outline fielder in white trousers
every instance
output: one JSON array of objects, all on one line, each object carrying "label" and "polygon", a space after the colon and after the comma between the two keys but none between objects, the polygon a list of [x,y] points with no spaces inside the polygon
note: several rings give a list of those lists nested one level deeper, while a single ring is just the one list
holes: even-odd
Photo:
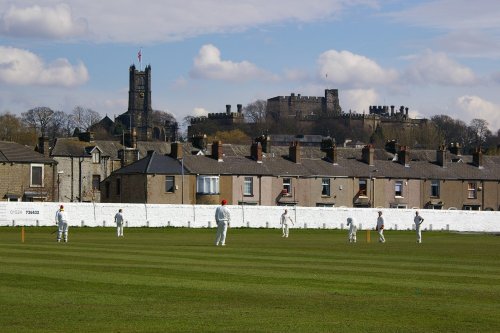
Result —
[{"label": "fielder in white trousers", "polygon": [[116,213],[114,219],[117,226],[117,237],[123,237],[124,217],[123,219],[122,209],[119,209],[118,213]]},{"label": "fielder in white trousers", "polygon": [[225,246],[226,235],[227,233],[227,228],[230,221],[230,213],[228,208],[226,207],[227,201],[224,199],[221,204],[221,206],[217,207],[215,214],[215,218],[217,225],[217,231],[215,243],[216,246],[220,245]]},{"label": "fielder in white trousers", "polygon": [[66,243],[68,240],[68,229],[69,227],[68,222],[68,218],[67,214],[64,210],[64,206],[62,204],[59,209],[56,213],[56,217],[55,217],[58,228],[57,238],[57,242],[60,242],[62,238]]},{"label": "fielder in white trousers", "polygon": [[289,226],[290,222],[293,226],[294,225],[293,221],[289,215],[287,210],[286,208],[284,212],[281,216],[282,235],[282,237],[288,238],[289,234]]},{"label": "fielder in white trousers", "polygon": [[347,217],[347,226],[349,226],[349,242],[356,243],[356,238],[357,228],[355,224],[355,222],[353,218],[349,217],[348,219]]},{"label": "fielder in white trousers", "polygon": [[376,226],[379,236],[379,242],[384,243],[385,243],[385,238],[383,233],[384,229],[384,224],[385,222],[383,217],[382,216],[382,211],[379,211],[378,214],[379,215],[377,219],[377,226]]},{"label": "fielder in white trousers", "polygon": [[415,215],[414,220],[416,231],[417,239],[417,243],[421,243],[422,242],[421,229],[421,224],[423,223],[424,219],[420,216],[418,211],[416,211]]}]

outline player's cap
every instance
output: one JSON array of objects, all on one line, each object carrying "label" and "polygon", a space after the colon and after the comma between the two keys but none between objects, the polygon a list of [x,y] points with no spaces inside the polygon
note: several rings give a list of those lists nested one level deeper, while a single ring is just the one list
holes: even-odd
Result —
[{"label": "player's cap", "polygon": [[382,214],[382,211],[378,211],[378,213]]},{"label": "player's cap", "polygon": [[64,208],[64,206],[62,205],[60,205],[60,209],[63,210]]},{"label": "player's cap", "polygon": [[352,218],[348,217],[350,218],[347,218],[348,223],[349,222],[352,222]]},{"label": "player's cap", "polygon": [[221,203],[222,205],[226,205],[227,204],[227,200],[225,199],[223,199]]}]

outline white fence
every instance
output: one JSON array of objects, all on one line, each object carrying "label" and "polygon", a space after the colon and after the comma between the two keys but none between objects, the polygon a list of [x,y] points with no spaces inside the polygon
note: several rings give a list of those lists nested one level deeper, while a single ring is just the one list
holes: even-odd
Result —
[{"label": "white fence", "polygon": [[[200,205],[163,205],[84,203],[64,203],[65,209],[69,216],[71,226],[106,227],[114,226],[114,214],[122,207],[127,227],[168,227],[214,228],[215,224],[214,214],[216,206]],[[413,221],[415,210],[410,209],[374,209],[306,207],[286,207],[295,224],[294,228],[331,229],[346,229],[346,217],[353,217],[360,230],[373,229],[376,223],[377,211],[382,210],[386,229],[399,230],[410,230],[414,228]],[[494,211],[428,210],[420,210],[420,214],[425,220],[423,228],[427,230],[439,230],[485,232],[500,232],[500,212]],[[56,212],[59,207],[59,203],[11,202],[0,202],[0,226],[53,226]],[[280,216],[285,208],[270,206],[228,206],[231,213],[230,227],[271,228],[280,228]]]}]

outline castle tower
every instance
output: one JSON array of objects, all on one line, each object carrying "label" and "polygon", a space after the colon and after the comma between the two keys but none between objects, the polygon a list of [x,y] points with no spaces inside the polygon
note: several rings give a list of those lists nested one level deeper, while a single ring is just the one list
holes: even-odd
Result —
[{"label": "castle tower", "polygon": [[137,139],[141,141],[148,141],[152,140],[152,117],[151,94],[151,66],[149,65],[142,71],[136,70],[135,65],[131,65],[129,71],[129,95],[128,110],[125,115],[121,115],[120,119],[127,129],[130,130],[129,126],[135,127],[137,132]]},{"label": "castle tower", "polygon": [[325,92],[325,96],[323,108],[323,112],[327,115],[332,116],[340,116],[341,114],[341,108],[339,102],[338,89],[326,89]]}]

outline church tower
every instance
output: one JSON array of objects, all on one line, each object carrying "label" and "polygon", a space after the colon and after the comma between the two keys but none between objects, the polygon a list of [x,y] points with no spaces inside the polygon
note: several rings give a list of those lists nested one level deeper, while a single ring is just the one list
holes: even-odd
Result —
[{"label": "church tower", "polygon": [[136,69],[135,65],[131,65],[129,71],[129,93],[128,110],[124,115],[120,116],[120,120],[129,131],[131,127],[136,128],[137,140],[142,141],[148,141],[152,140],[152,117],[151,94],[151,65],[146,66],[145,71],[140,71]]}]

